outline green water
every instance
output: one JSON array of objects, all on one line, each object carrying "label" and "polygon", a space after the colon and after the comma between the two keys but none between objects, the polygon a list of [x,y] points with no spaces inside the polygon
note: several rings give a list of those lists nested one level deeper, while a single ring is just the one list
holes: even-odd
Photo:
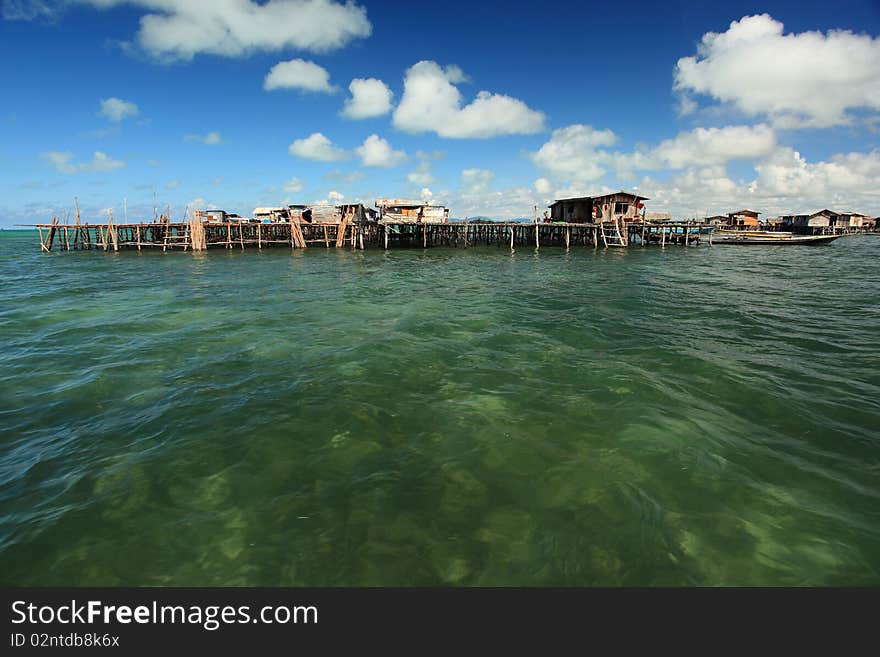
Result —
[{"label": "green water", "polygon": [[616,250],[504,249],[373,251],[275,249],[261,252],[40,254],[35,234],[6,232],[0,234],[0,582],[19,585],[880,585],[880,237],[847,237],[825,247],[714,247]]}]

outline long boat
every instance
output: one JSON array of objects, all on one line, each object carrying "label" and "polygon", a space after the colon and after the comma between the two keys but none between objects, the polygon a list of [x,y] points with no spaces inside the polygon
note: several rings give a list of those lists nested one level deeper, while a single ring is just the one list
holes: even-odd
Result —
[{"label": "long boat", "polygon": [[811,245],[826,244],[838,239],[842,235],[811,235],[807,236],[795,235],[789,232],[773,231],[721,231],[714,233],[713,244],[727,244],[744,245],[767,244],[790,245],[798,244],[803,245]]}]

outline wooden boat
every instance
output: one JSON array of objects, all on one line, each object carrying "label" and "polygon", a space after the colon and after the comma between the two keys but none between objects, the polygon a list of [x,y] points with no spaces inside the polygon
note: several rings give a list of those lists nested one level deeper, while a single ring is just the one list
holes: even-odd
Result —
[{"label": "wooden boat", "polygon": [[765,231],[719,231],[713,238],[713,244],[732,244],[743,245],[766,244],[792,245],[797,244],[808,245],[828,244],[842,235],[811,235],[807,236],[795,235],[789,232]]}]

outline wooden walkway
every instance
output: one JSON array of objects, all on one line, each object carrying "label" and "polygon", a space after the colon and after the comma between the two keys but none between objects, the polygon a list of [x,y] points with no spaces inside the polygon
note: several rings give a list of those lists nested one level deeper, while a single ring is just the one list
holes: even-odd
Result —
[{"label": "wooden walkway", "polygon": [[519,223],[515,222],[481,223],[456,222],[444,223],[343,222],[337,223],[301,223],[213,222],[198,220],[175,222],[166,219],[149,223],[115,223],[111,220],[102,224],[79,223],[71,225],[54,220],[48,224],[36,224],[42,252],[52,252],[57,245],[59,251],[94,250],[108,251],[155,249],[199,252],[215,248],[235,249],[279,247],[298,249],[313,247],[362,249],[369,248],[409,248],[494,246],[514,249],[518,247],[613,248],[654,245],[697,245],[707,234],[711,245],[711,235],[693,223],[672,223],[656,224],[637,222],[625,223]]}]

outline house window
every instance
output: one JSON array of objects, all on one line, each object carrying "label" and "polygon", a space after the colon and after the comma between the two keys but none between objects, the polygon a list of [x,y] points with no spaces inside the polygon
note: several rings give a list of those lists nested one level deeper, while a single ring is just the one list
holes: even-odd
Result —
[{"label": "house window", "polygon": [[629,203],[623,202],[615,202],[614,209],[615,214],[624,214],[628,211]]}]

